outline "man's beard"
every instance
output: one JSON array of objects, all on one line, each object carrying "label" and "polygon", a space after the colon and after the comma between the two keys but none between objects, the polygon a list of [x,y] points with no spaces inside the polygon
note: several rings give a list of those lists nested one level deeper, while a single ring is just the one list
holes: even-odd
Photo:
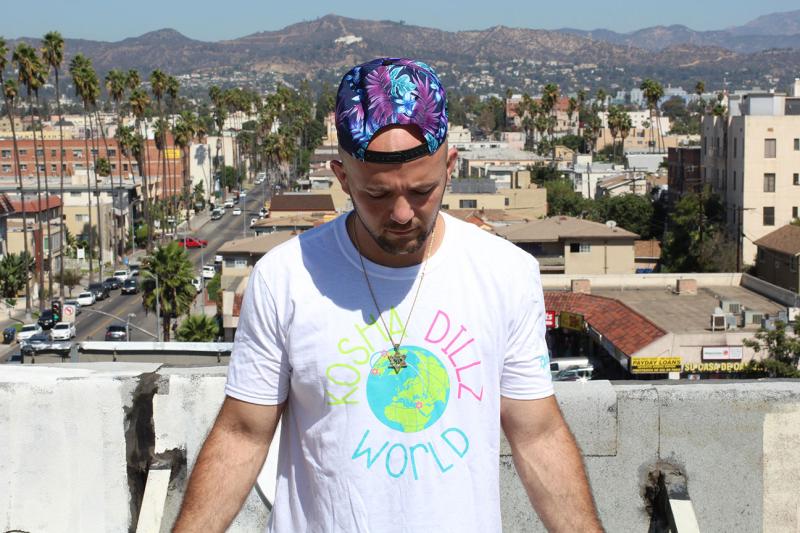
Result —
[{"label": "man's beard", "polygon": [[416,253],[424,246],[432,233],[436,223],[440,209],[436,208],[432,221],[424,231],[415,237],[413,241],[409,242],[403,242],[401,247],[397,242],[393,242],[383,235],[377,234],[367,225],[361,216],[354,201],[353,204],[353,209],[361,224],[376,244],[386,253],[393,255],[407,255]]}]

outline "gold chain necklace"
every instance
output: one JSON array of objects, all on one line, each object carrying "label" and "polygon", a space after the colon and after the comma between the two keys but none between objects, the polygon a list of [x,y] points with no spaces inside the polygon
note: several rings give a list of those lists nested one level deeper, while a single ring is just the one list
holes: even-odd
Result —
[{"label": "gold chain necklace", "polygon": [[419,282],[406,320],[403,325],[403,328],[399,342],[395,342],[387,325],[384,319],[374,291],[366,270],[358,239],[355,218],[353,220],[353,231],[354,243],[356,247],[360,261],[363,274],[368,288],[379,318],[389,339],[392,344],[392,349],[393,353],[386,355],[389,364],[394,370],[396,374],[399,374],[400,370],[407,367],[406,358],[406,354],[400,352],[400,347],[405,337],[407,326],[410,320],[424,279],[427,263],[429,259],[435,239],[436,225],[434,221],[434,226],[430,236],[430,241],[423,262]]}]

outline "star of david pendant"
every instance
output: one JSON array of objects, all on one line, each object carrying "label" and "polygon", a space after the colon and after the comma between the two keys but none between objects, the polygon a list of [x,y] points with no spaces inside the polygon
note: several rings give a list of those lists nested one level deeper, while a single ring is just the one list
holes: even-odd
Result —
[{"label": "star of david pendant", "polygon": [[390,366],[392,367],[396,374],[400,374],[400,370],[407,367],[406,359],[406,355],[400,353],[399,345],[394,344],[393,347],[393,354],[387,354],[387,358]]}]

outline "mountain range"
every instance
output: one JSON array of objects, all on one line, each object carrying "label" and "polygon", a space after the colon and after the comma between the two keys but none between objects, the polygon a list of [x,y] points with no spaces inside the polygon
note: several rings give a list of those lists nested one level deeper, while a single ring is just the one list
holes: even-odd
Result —
[{"label": "mountain range", "polygon": [[[652,27],[629,33],[618,33],[608,30],[541,30],[498,26],[482,30],[453,32],[390,21],[361,20],[331,15],[291,25],[280,30],[261,32],[230,40],[209,42],[191,39],[172,29],[164,29],[114,42],[66,39],[67,60],[79,51],[92,59],[101,74],[111,68],[138,69],[145,74],[158,67],[174,74],[232,69],[257,73],[275,72],[291,76],[304,76],[327,71],[340,71],[342,66],[384,55],[415,57],[432,62],[441,70],[461,73],[522,62],[538,65],[554,62],[570,65],[594,64],[604,71],[617,70],[629,77],[653,76],[678,81],[684,79],[729,80],[790,79],[800,74],[800,11],[762,16],[744,25],[717,31],[695,31],[684,26]],[[39,39],[19,39],[34,44]]]}]

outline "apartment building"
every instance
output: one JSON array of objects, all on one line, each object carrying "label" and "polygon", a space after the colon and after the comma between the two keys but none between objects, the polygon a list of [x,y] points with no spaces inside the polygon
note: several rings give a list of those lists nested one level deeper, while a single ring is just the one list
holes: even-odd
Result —
[{"label": "apartment building", "polygon": [[[24,198],[24,205],[20,195],[7,195],[12,210],[7,216],[5,241],[7,241],[8,253],[19,254],[25,250],[25,233],[23,223],[23,212],[27,226],[27,249],[34,259],[36,271],[52,268],[56,270],[60,267],[62,244],[60,239],[62,202],[58,196],[40,197],[26,194]],[[52,265],[47,264],[48,257],[52,257]]]},{"label": "apartment building", "polygon": [[752,93],[743,96],[739,104],[731,106],[729,117],[705,116],[702,123],[701,168],[703,182],[722,198],[727,210],[727,225],[730,236],[739,242],[741,264],[755,264],[757,250],[755,241],[799,216],[800,206],[800,79],[791,86],[789,94],[775,93]]}]

